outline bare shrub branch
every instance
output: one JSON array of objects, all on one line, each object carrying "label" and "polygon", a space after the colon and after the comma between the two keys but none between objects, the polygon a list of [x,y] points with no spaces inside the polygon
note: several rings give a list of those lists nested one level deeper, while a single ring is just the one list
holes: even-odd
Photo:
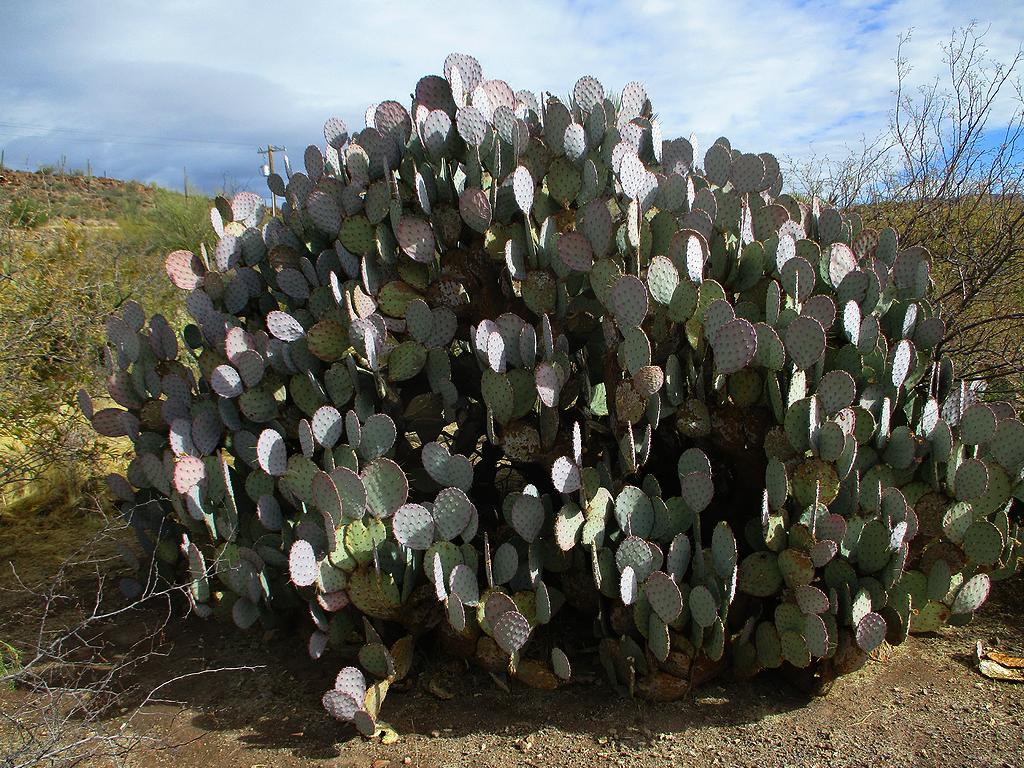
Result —
[{"label": "bare shrub branch", "polygon": [[1020,332],[1024,293],[1024,97],[1020,76],[1024,48],[1006,62],[993,61],[985,44],[985,31],[974,24],[954,31],[942,48],[945,65],[943,76],[914,87],[911,68],[904,51],[910,35],[902,37],[895,59],[897,81],[888,129],[839,160],[816,158],[790,162],[799,193],[820,197],[841,208],[860,212],[866,226],[895,226],[903,247],[924,246],[933,254],[938,299],[948,326],[943,349],[957,360],[966,379],[1002,380],[1002,391],[1021,392],[1024,379],[1024,346]]}]

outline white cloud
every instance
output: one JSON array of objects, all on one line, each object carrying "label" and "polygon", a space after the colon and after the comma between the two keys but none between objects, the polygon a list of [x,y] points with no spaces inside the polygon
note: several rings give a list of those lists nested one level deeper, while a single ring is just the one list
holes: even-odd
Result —
[{"label": "white cloud", "polygon": [[[905,49],[920,82],[941,72],[940,42],[957,26],[976,18],[989,29],[985,40],[995,59],[1011,59],[1024,35],[1024,15],[998,0],[974,3],[969,13],[953,0],[882,0],[876,3],[766,0],[756,3],[721,0],[711,3],[646,0],[620,3],[577,0],[469,4],[452,0],[381,3],[307,2],[295,5],[184,1],[158,3],[124,2],[69,2],[25,4],[7,17],[7,39],[20,40],[24,50],[9,46],[0,52],[0,145],[7,147],[7,161],[51,162],[60,151],[113,173],[178,185],[182,167],[209,189],[226,173],[243,183],[257,185],[255,145],[271,141],[288,144],[296,157],[305,143],[319,140],[323,119],[336,113],[358,128],[367,104],[392,97],[405,103],[419,76],[439,71],[447,51],[461,50],[478,56],[488,76],[507,79],[514,87],[568,94],[578,76],[593,73],[611,90],[633,79],[644,81],[668,137],[696,132],[704,145],[724,133],[739,147],[782,154],[830,153],[884,128],[895,82],[894,56],[899,35],[913,26],[915,35]],[[207,146],[189,142],[144,144],[113,136],[197,138],[231,143]],[[110,135],[108,145],[95,142],[98,135]],[[55,129],[47,140],[38,126]]]}]

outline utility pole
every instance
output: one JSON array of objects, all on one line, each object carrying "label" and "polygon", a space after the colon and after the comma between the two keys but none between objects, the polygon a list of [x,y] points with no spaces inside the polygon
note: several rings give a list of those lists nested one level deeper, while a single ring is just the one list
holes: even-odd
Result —
[{"label": "utility pole", "polygon": [[[262,148],[258,149],[258,153],[262,155],[267,155],[268,159],[266,176],[274,173],[274,165],[273,152],[285,152],[287,148],[268,144],[266,148]],[[272,215],[277,216],[276,200],[276,196],[272,190]]]}]

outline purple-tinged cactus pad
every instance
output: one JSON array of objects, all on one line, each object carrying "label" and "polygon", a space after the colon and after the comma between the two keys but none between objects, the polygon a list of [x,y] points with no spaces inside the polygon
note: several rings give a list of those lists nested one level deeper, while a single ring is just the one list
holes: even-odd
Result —
[{"label": "purple-tinged cactus pad", "polygon": [[260,468],[269,475],[277,477],[286,474],[288,461],[287,448],[284,439],[278,431],[272,429],[268,429],[261,432],[256,447]]},{"label": "purple-tinged cactus pad", "polygon": [[612,288],[611,295],[611,304],[617,322],[625,328],[639,326],[647,315],[648,307],[648,294],[646,286],[637,277],[630,275],[624,275],[618,279]]},{"label": "purple-tinged cactus pad", "polygon": [[570,457],[563,456],[558,458],[553,462],[551,473],[553,483],[556,489],[561,493],[572,493],[579,489],[581,485],[581,477],[579,469],[577,465]]},{"label": "purple-tinged cactus pad", "polygon": [[165,261],[165,270],[176,287],[188,291],[201,287],[206,269],[201,260],[192,252],[184,250],[178,250],[169,254]]},{"label": "purple-tinged cactus pad", "polygon": [[282,341],[288,342],[292,342],[297,340],[303,336],[305,332],[301,324],[292,316],[284,312],[275,310],[268,314],[266,320],[267,329],[274,337]]},{"label": "purple-tinged cactus pad", "polygon": [[820,323],[816,320],[807,316],[800,316],[791,322],[785,333],[785,346],[796,367],[800,370],[806,370],[820,361],[825,351],[826,339],[824,331]]},{"label": "purple-tinged cactus pad", "polygon": [[413,216],[405,216],[399,221],[396,231],[396,236],[400,247],[409,257],[418,262],[425,263],[430,263],[434,257],[435,247],[435,238],[429,222]]},{"label": "purple-tinged cactus pad", "polygon": [[593,265],[593,252],[589,242],[583,234],[574,231],[565,233],[558,239],[558,255],[564,265],[570,269],[579,272],[589,272]]},{"label": "purple-tinged cactus pad", "polygon": [[984,573],[979,573],[974,576],[963,585],[958,592],[950,607],[951,611],[955,614],[972,613],[978,609],[988,597],[991,587],[991,579],[989,575]]},{"label": "purple-tinged cactus pad", "polygon": [[530,625],[525,616],[515,610],[507,610],[499,616],[493,626],[494,637],[500,648],[510,655],[518,652],[525,644],[530,634]]},{"label": "purple-tinged cactus pad", "polygon": [[757,335],[753,325],[745,319],[735,319],[729,321],[715,332],[712,343],[715,351],[717,369],[720,373],[731,374],[743,369],[752,361],[756,353],[757,345]]},{"label": "purple-tinged cactus pad", "polygon": [[856,641],[858,646],[866,652],[874,651],[884,642],[887,628],[885,619],[879,613],[869,612],[861,618],[856,627]]},{"label": "purple-tinged cactus pad", "polygon": [[289,572],[292,582],[299,587],[306,587],[315,583],[318,571],[316,557],[312,545],[307,541],[300,539],[293,542],[289,555]]}]

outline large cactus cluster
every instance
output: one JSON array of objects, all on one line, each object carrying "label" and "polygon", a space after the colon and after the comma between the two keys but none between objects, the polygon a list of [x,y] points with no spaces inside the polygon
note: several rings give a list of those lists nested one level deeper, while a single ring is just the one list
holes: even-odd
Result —
[{"label": "large cactus cluster", "polygon": [[326,147],[305,150],[305,173],[269,177],[269,188],[287,201],[272,219],[255,193],[219,200],[211,213],[219,241],[212,253],[174,252],[165,263],[193,321],[178,336],[166,320],[130,303],[108,321],[110,409],[81,403],[99,433],[132,439],[136,458],[109,486],[166,578],[188,578],[195,613],[226,612],[242,629],[300,615],[311,627],[309,654],[354,659],[323,699],[328,712],[372,734],[389,684],[409,672],[415,638],[436,627],[448,648],[533,685],[552,688],[572,679],[573,630],[594,628],[608,676],[638,695],[671,699],[728,665],[741,676],[787,665],[827,677],[854,668],[883,643],[969,621],[996,579],[1016,570],[1021,541],[1008,512],[1023,488],[1024,426],[1007,406],[984,403],[940,352],[946,326],[930,294],[929,255],[920,248],[901,249],[894,231],[865,228],[858,217],[787,195],[774,156],[740,152],[721,137],[700,157],[694,139],[664,140],[643,86],[635,81],[613,96],[593,77],[580,78],[567,101],[485,79],[475,58],[453,53],[439,75],[419,79],[410,106],[387,100],[366,110],[366,127],[351,135],[338,118],[325,124]]}]

